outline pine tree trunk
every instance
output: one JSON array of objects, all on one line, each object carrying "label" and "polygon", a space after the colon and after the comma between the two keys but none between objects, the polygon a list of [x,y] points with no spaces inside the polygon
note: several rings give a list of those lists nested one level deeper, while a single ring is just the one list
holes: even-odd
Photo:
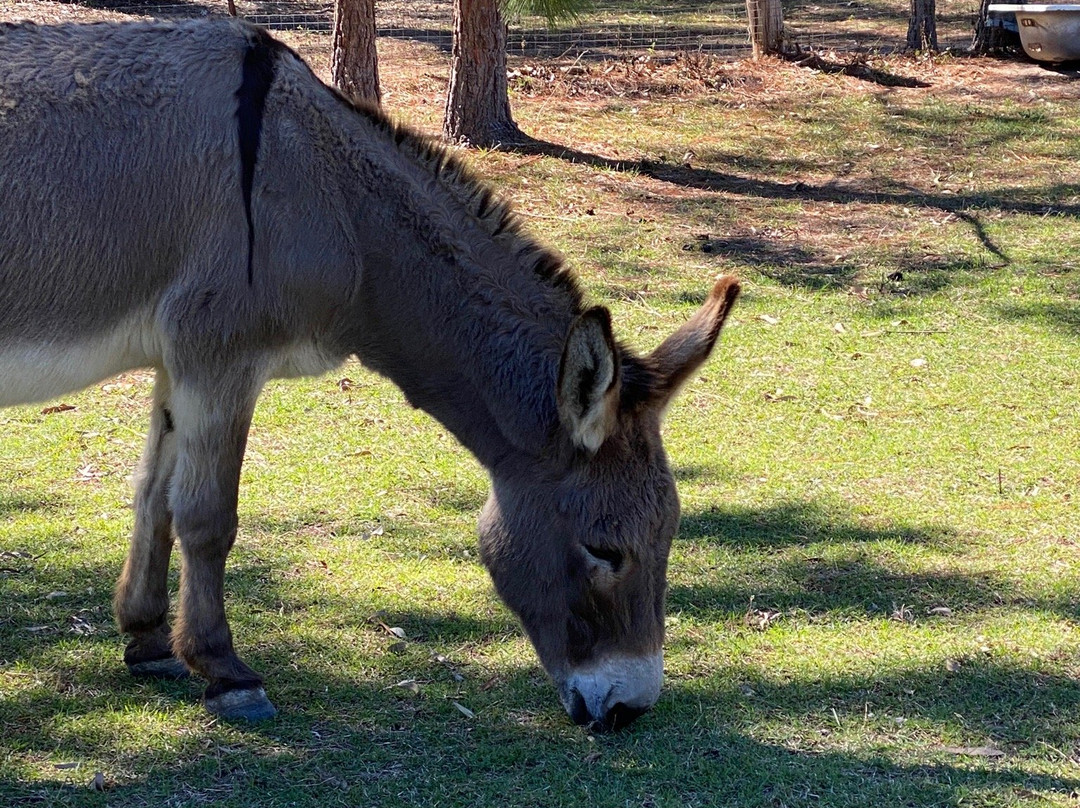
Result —
[{"label": "pine tree trunk", "polygon": [[497,0],[455,0],[453,8],[453,41],[450,79],[442,131],[447,139],[480,147],[523,141],[524,137],[512,118],[508,94],[506,49],[507,30],[499,12]]},{"label": "pine tree trunk", "polygon": [[936,7],[935,0],[911,0],[910,9],[909,26],[907,36],[907,49],[912,51],[937,52],[938,48],[936,29]]},{"label": "pine tree trunk", "polygon": [[767,54],[775,54],[780,52],[782,46],[783,32],[783,20],[782,9],[780,0],[746,0],[750,37],[753,50],[753,58],[756,60]]},{"label": "pine tree trunk", "polygon": [[336,0],[334,19],[331,70],[333,84],[345,95],[357,101],[369,101],[377,104],[381,101],[376,47],[375,10],[374,0]]}]

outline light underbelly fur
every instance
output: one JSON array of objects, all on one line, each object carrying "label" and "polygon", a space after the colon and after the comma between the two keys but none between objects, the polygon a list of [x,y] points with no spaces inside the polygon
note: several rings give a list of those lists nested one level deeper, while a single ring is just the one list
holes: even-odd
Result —
[{"label": "light underbelly fur", "polygon": [[[111,331],[75,342],[18,342],[0,345],[0,407],[41,402],[84,388],[128,370],[162,366],[163,340],[148,317],[136,317],[128,320]],[[340,365],[346,357],[328,354],[310,341],[295,343],[264,358],[268,360],[266,376],[279,378],[320,375]]]},{"label": "light underbelly fur", "polygon": [[0,343],[0,407],[45,401],[83,388],[127,370],[160,364],[161,340],[147,317],[133,317],[110,331],[89,337],[80,337],[76,342],[40,342],[20,341]]}]

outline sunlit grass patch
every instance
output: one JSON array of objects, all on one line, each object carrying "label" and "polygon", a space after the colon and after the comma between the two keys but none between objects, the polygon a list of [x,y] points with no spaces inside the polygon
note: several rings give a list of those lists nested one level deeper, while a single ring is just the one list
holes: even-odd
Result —
[{"label": "sunlit grass patch", "polygon": [[[131,481],[147,422],[151,376],[135,373],[52,403],[0,413],[0,805],[116,806],[467,805],[666,806],[1073,805],[1079,786],[1080,633],[1077,490],[1080,485],[1078,191],[1075,105],[1047,94],[1046,83],[963,84],[965,65],[898,61],[891,67],[940,81],[931,89],[889,88],[783,64],[716,66],[712,90],[580,99],[515,91],[515,114],[529,132],[568,149],[566,157],[494,149],[465,157],[514,199],[529,227],[564,253],[592,300],[611,307],[619,337],[648,352],[699,306],[717,273],[737,272],[745,289],[713,359],[668,410],[664,436],[684,508],[669,572],[666,684],[657,707],[627,731],[604,737],[571,725],[513,616],[498,601],[476,554],[475,518],[487,495],[487,475],[444,429],[410,406],[392,385],[352,363],[323,378],[271,383],[257,408],[243,477],[239,538],[227,567],[227,604],[239,652],[264,674],[280,717],[256,728],[216,721],[199,705],[202,681],[146,682],[127,676],[109,602],[131,527]],[[438,115],[418,106],[404,113],[433,129]]]}]

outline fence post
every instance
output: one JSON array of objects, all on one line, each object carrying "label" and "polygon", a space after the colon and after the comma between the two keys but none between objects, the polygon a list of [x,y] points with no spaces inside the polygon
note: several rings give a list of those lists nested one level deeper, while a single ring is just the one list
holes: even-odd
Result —
[{"label": "fence post", "polygon": [[781,0],[746,0],[750,38],[753,50],[753,59],[759,59],[764,55],[777,53],[781,50],[783,34],[783,18]]}]

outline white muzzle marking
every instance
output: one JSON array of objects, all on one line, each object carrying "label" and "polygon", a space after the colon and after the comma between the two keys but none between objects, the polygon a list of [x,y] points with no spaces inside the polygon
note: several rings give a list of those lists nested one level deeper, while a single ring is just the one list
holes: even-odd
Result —
[{"label": "white muzzle marking", "polygon": [[574,716],[577,698],[581,699],[592,720],[604,722],[611,711],[619,704],[632,711],[643,712],[652,707],[659,697],[663,678],[663,652],[648,656],[640,657],[615,656],[606,658],[589,666],[571,670],[560,689],[560,697],[567,712]]}]

